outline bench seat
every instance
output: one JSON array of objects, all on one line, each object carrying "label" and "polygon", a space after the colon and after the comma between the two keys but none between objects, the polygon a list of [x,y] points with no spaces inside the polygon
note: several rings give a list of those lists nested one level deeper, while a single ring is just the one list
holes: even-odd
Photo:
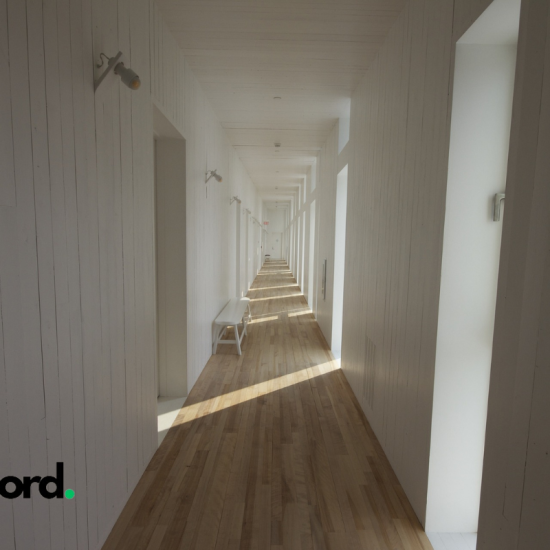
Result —
[{"label": "bench seat", "polygon": [[[226,305],[214,322],[213,341],[213,354],[216,354],[218,344],[236,344],[238,354],[241,355],[241,343],[243,338],[247,333],[246,328],[251,315],[250,308],[250,298],[232,298]],[[222,340],[228,327],[234,327],[235,335],[235,340]],[[239,336],[238,326],[243,323],[243,330]]]}]

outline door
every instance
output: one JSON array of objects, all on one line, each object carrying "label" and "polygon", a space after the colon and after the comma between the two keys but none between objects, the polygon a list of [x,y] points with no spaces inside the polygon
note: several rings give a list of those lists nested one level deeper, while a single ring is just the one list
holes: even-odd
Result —
[{"label": "door", "polygon": [[276,232],[269,234],[267,253],[266,253],[270,255],[270,259],[275,259],[279,260],[282,256],[282,233]]}]

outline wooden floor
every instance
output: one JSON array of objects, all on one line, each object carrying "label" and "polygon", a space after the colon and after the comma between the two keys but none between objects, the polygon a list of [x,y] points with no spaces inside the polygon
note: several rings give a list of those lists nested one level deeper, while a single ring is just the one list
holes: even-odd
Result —
[{"label": "wooden floor", "polygon": [[219,353],[211,358],[131,497],[103,548],[107,550],[237,549],[304,550],[316,549],[425,550],[432,549],[344,376],[334,362],[318,326],[286,264],[282,262],[268,262],[257,277],[250,292],[253,320],[243,341],[243,355],[238,357],[234,346],[220,346]]}]

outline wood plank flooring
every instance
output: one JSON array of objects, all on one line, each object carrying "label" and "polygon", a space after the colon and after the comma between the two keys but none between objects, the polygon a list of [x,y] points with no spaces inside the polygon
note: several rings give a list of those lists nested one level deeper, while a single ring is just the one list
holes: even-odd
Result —
[{"label": "wood plank flooring", "polygon": [[146,470],[108,538],[103,550],[241,549],[300,550],[320,549],[433,550],[344,376],[334,361],[324,338],[285,262],[266,262],[250,290],[253,320],[243,341],[243,356],[238,356],[233,346],[225,346],[209,361],[173,425]]}]

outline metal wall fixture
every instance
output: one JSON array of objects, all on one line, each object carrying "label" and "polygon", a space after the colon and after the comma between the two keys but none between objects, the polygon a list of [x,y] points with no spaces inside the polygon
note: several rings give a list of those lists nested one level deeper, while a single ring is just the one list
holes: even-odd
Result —
[{"label": "metal wall fixture", "polygon": [[265,228],[256,218],[252,216],[251,219],[251,220],[259,226],[259,228],[267,234],[267,230]]},{"label": "metal wall fixture", "polygon": [[327,271],[327,260],[325,259],[322,266],[322,286],[321,291],[323,296],[323,300],[326,301]]},{"label": "metal wall fixture", "polygon": [[242,201],[236,196],[233,196],[230,200],[230,205],[234,204],[232,203],[234,202],[238,202],[238,204],[241,204]]},{"label": "metal wall fixture", "polygon": [[498,193],[494,195],[493,202],[493,221],[497,222],[501,220],[502,201],[506,200],[505,199],[505,193]]},{"label": "metal wall fixture", "polygon": [[205,183],[206,183],[212,178],[216,179],[218,182],[222,182],[223,178],[218,174],[217,173],[217,169],[213,169],[215,170],[208,170],[206,173],[205,178]]},{"label": "metal wall fixture", "polygon": [[106,59],[107,63],[107,66],[103,72],[94,83],[94,91],[97,90],[108,74],[113,70],[114,74],[118,75],[126,86],[132,90],[136,90],[140,87],[141,83],[139,76],[130,68],[125,66],[123,62],[119,60],[123,55],[120,50],[114,57],[109,58],[106,54],[102,53],[100,55],[100,62],[95,67],[100,68],[104,66]]}]

